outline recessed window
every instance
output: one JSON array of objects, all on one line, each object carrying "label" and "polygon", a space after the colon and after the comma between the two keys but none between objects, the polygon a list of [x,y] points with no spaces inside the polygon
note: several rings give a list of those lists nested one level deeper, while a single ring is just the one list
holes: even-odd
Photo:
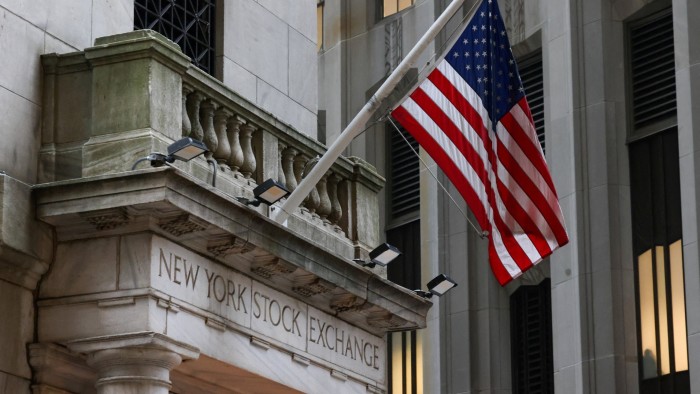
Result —
[{"label": "recessed window", "polygon": [[629,154],[635,282],[636,287],[638,363],[641,394],[689,393],[688,357],[682,239],[682,223],[676,101],[675,70],[672,11],[668,9],[627,25],[630,96],[628,101],[631,105]]},{"label": "recessed window", "polygon": [[543,151],[545,150],[545,120],[543,72],[542,52],[539,50],[518,60],[519,71],[536,130],[537,136]]},{"label": "recessed window", "polygon": [[387,17],[394,14],[399,12],[413,5],[413,0],[383,0],[382,7],[382,13],[383,17]]},{"label": "recessed window", "polygon": [[206,72],[213,75],[215,66],[215,0],[134,0],[134,29],[149,29],[158,32],[179,45],[185,55],[189,56],[194,64]]},{"label": "recessed window", "polygon": [[[387,367],[389,380],[388,385],[388,394],[413,394],[422,393],[423,383],[423,372],[424,368],[421,339],[421,334],[416,331],[390,333],[388,337],[388,358]],[[420,243],[420,220],[413,221],[393,228],[386,233],[387,242],[401,250],[402,254],[387,267],[387,278],[394,283],[409,289],[416,289],[421,287]]]},{"label": "recessed window", "polygon": [[405,130],[401,127],[396,128],[391,125],[387,127],[389,150],[389,166],[388,170],[389,178],[388,192],[389,206],[389,219],[393,221],[400,220],[407,216],[414,217],[418,216],[420,200],[420,162],[417,153],[419,147],[417,141]]},{"label": "recessed window", "polygon": [[554,393],[553,356],[551,306],[551,284],[549,279],[545,279],[538,286],[524,285],[517,289],[510,298],[511,334],[511,359],[512,393]]},{"label": "recessed window", "polygon": [[673,128],[633,142],[629,147],[631,182],[633,236],[635,261],[638,334],[638,353],[641,393],[689,393],[688,360],[682,242],[682,222],[680,206],[680,184],[677,130]]},{"label": "recessed window", "polygon": [[324,15],[323,16],[324,10],[324,1],[320,0],[317,3],[317,50],[319,51],[322,49],[323,45]]}]

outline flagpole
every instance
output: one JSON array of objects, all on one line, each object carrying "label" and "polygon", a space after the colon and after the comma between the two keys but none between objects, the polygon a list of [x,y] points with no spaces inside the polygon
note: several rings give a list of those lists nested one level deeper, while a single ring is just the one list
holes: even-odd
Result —
[{"label": "flagpole", "polygon": [[362,132],[365,125],[384,100],[389,95],[404,76],[416,62],[421,54],[463,4],[464,0],[453,0],[440,16],[426,32],[360,111],[328,149],[318,162],[286,200],[273,218],[277,223],[283,223],[302,202],[354,138]]}]

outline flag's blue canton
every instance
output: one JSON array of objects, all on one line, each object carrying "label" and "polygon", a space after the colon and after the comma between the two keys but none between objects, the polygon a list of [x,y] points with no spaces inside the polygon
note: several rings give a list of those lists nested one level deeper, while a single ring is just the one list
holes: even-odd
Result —
[{"label": "flag's blue canton", "polygon": [[505,114],[524,96],[524,90],[508,40],[504,23],[499,12],[496,0],[484,0],[459,39],[447,54],[445,58],[452,66],[480,96],[484,105],[488,109],[490,118],[494,125]]}]

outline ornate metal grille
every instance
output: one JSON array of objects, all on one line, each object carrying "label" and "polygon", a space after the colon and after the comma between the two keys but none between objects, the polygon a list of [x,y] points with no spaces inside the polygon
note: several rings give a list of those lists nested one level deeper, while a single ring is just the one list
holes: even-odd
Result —
[{"label": "ornate metal grille", "polygon": [[135,0],[134,7],[134,29],[149,29],[159,32],[180,46],[183,52],[192,59],[192,63],[211,75],[214,71],[215,53],[215,0]]}]

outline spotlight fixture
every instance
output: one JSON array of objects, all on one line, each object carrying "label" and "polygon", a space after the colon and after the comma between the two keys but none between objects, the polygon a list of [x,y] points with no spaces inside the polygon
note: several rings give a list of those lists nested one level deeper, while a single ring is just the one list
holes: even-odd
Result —
[{"label": "spotlight fixture", "polygon": [[134,170],[138,164],[144,161],[150,161],[152,167],[160,167],[164,165],[172,163],[176,160],[187,162],[200,155],[208,151],[203,142],[186,137],[175,142],[167,147],[168,155],[156,152],[152,152],[147,156],[136,161],[132,166],[132,170]]},{"label": "spotlight fixture", "polygon": [[203,142],[187,137],[177,141],[169,146],[167,147],[169,157],[186,162],[208,151]]},{"label": "spotlight fixture", "polygon": [[290,192],[281,184],[270,178],[258,186],[253,191],[254,197],[253,201],[244,197],[237,197],[237,200],[247,205],[259,206],[261,202],[268,205],[272,205],[281,199],[287,196]]},{"label": "spotlight fixture", "polygon": [[401,254],[399,249],[387,243],[383,243],[370,252],[369,255],[370,261],[368,262],[362,259],[354,259],[352,260],[364,267],[373,268],[377,265],[383,266],[387,265]]},{"label": "spotlight fixture", "polygon": [[457,283],[445,275],[440,273],[439,275],[428,282],[427,286],[429,291],[425,291],[418,289],[413,291],[417,294],[425,298],[430,298],[434,295],[437,295],[439,297],[443,295],[451,289],[457,286]]}]

